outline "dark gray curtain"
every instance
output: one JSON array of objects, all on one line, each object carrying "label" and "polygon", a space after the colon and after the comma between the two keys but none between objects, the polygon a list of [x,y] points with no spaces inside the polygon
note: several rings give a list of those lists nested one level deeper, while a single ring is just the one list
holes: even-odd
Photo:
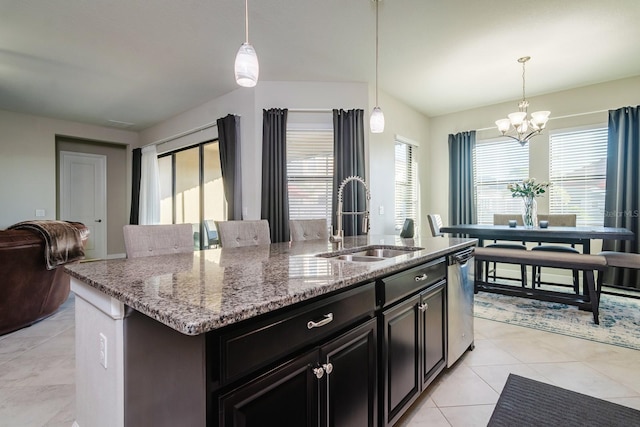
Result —
[{"label": "dark gray curtain", "polygon": [[229,114],[225,117],[217,120],[220,158],[224,192],[228,207],[227,212],[227,220],[242,220],[242,190],[240,146],[240,117]]},{"label": "dark gray curtain", "polygon": [[475,199],[473,157],[476,141],[476,132],[473,130],[454,134],[449,134],[448,140],[449,150],[449,225],[466,224],[475,224],[477,221],[477,213]]},{"label": "dark gray curtain", "polygon": [[[365,179],[364,134],[364,112],[361,108],[347,111],[334,109],[333,114],[334,140],[334,170],[332,208],[334,229],[337,223],[336,211],[338,203],[337,196],[339,186],[345,178],[355,175]],[[366,207],[366,192],[360,182],[352,181],[346,185],[343,194],[343,212],[363,212]],[[362,229],[363,215],[343,215],[343,222],[344,235],[349,236],[365,234]]]},{"label": "dark gray curtain", "polygon": [[272,243],[289,241],[289,209],[287,179],[286,150],[286,129],[288,109],[270,109],[263,111],[262,171],[262,190],[261,217],[269,222]]},{"label": "dark gray curtain", "polygon": [[[640,214],[640,106],[626,107],[609,111],[605,208],[604,226],[626,228],[635,233],[636,239],[632,241],[604,241],[603,250],[636,253],[640,253]],[[605,277],[605,283],[615,285],[640,289],[640,277],[638,270],[622,269],[610,269]]]},{"label": "dark gray curtain", "polygon": [[139,225],[139,206],[140,194],[141,172],[141,164],[142,152],[141,148],[132,149],[132,182],[131,197],[130,224],[135,225]]}]

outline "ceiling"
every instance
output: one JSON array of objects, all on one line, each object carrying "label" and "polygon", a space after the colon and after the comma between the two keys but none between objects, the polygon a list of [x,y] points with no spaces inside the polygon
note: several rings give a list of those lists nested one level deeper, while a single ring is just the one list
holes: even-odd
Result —
[{"label": "ceiling", "polygon": [[[244,2],[240,0],[0,0],[0,109],[107,126],[109,120],[131,123],[130,129],[141,130],[238,88],[233,78],[234,57],[244,38]],[[526,70],[527,97],[573,88],[640,74],[640,0],[384,0],[379,3],[379,88],[430,117],[521,98],[521,65],[516,61],[520,56],[532,56]],[[375,82],[375,3],[370,0],[250,0],[249,5],[249,39],[259,55],[261,81],[332,81]]]}]

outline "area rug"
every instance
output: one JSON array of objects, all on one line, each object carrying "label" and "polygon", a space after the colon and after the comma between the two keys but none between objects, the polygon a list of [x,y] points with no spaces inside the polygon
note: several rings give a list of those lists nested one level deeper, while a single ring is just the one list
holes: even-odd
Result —
[{"label": "area rug", "polygon": [[640,426],[640,411],[586,395],[516,375],[510,373],[487,427],[538,426],[544,426],[583,427],[587,426],[600,427],[623,427]]},{"label": "area rug", "polygon": [[591,312],[580,310],[576,307],[560,303],[547,302],[524,298],[485,292],[480,292],[475,295],[474,313],[475,317],[532,328],[629,348],[640,350],[640,300],[636,299],[603,294],[600,303],[600,325],[593,324],[593,316]]}]

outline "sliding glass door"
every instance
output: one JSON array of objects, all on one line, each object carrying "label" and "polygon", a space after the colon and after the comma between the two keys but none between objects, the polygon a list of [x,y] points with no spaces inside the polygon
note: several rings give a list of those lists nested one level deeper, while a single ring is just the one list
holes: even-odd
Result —
[{"label": "sliding glass door", "polygon": [[161,155],[159,159],[161,194],[161,223],[168,224],[173,223],[177,224],[186,223],[192,224],[195,249],[202,249],[217,246],[218,242],[214,221],[226,219],[226,203],[223,190],[218,141],[212,141]]}]

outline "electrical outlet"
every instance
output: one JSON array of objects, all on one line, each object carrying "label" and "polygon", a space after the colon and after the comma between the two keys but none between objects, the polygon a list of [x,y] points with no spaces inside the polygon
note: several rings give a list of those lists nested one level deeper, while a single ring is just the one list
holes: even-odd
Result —
[{"label": "electrical outlet", "polygon": [[35,216],[38,217],[44,217],[46,215],[46,211],[43,209],[36,209],[35,212]]},{"label": "electrical outlet", "polygon": [[379,215],[384,215],[385,210],[383,205],[380,205],[379,208]]},{"label": "electrical outlet", "polygon": [[102,333],[100,333],[99,336],[99,344],[100,348],[99,359],[101,365],[106,369],[107,367],[107,340],[106,336]]}]

